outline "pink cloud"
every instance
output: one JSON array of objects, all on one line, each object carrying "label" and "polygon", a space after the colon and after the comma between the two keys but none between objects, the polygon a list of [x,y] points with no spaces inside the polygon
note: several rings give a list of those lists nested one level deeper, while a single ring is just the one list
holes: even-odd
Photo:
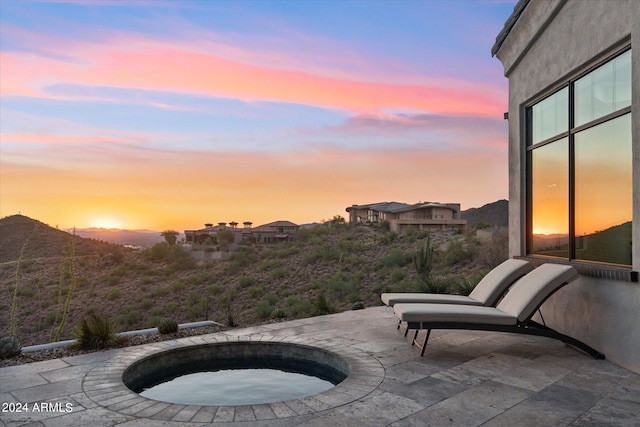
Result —
[{"label": "pink cloud", "polygon": [[131,88],[200,94],[217,97],[228,97],[247,101],[260,100],[290,102],[360,112],[375,112],[387,108],[407,108],[437,113],[499,116],[504,108],[501,98],[495,96],[494,89],[485,87],[445,86],[410,83],[405,84],[363,81],[352,78],[339,78],[297,69],[283,69],[266,67],[227,59],[210,52],[195,52],[178,44],[162,43],[134,36],[126,39],[122,37],[109,45],[93,43],[73,42],[58,48],[49,47],[57,55],[64,54],[65,58],[18,52],[0,52],[0,71],[3,77],[0,89],[2,95],[19,95],[45,97],[44,89],[48,86],[63,83],[96,86]]},{"label": "pink cloud", "polygon": [[50,144],[83,144],[100,143],[100,144],[129,142],[136,143],[144,143],[148,139],[141,137],[128,137],[124,138],[116,137],[103,137],[92,135],[81,136],[77,135],[58,135],[50,133],[35,133],[15,134],[1,133],[0,140],[4,143],[27,143]]}]

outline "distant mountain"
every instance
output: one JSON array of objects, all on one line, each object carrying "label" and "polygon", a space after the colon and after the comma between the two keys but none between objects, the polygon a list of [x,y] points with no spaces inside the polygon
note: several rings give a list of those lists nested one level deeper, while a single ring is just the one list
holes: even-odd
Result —
[{"label": "distant mountain", "polygon": [[78,235],[74,236],[68,232],[51,227],[41,222],[22,215],[13,215],[0,219],[0,262],[15,261],[19,259],[21,251],[24,245],[23,259],[60,256],[65,255],[73,238],[75,255],[102,254],[112,252],[114,245],[107,243],[83,238]]},{"label": "distant mountain", "polygon": [[[131,230],[115,229],[93,228],[88,228],[86,229],[76,229],[75,233],[81,237],[94,239],[121,245],[126,245],[148,247],[160,242],[164,241],[160,231],[146,230]],[[179,240],[183,235],[178,235]]]},{"label": "distant mountain", "polygon": [[461,212],[462,219],[466,219],[469,226],[475,226],[483,223],[493,227],[508,228],[508,201],[503,199],[492,203],[487,204],[479,208],[472,208]]}]

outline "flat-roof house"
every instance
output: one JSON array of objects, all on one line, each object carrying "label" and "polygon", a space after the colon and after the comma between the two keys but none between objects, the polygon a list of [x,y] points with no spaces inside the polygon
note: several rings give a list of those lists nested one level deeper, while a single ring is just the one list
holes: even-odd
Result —
[{"label": "flat-roof house", "polygon": [[525,257],[535,263],[551,262],[571,264],[581,273],[580,279],[553,295],[542,307],[542,317],[551,327],[585,342],[605,354],[609,360],[640,373],[640,286],[637,282],[640,260],[640,0],[520,0],[496,40],[491,52],[502,62],[509,85],[508,123],[509,129],[509,255]]},{"label": "flat-roof house", "polygon": [[299,227],[297,224],[284,220],[269,223],[256,227],[252,227],[252,222],[245,221],[242,228],[238,227],[238,223],[233,221],[228,224],[224,222],[220,222],[216,225],[209,223],[205,224],[204,228],[196,230],[185,230],[185,241],[190,244],[202,244],[208,241],[213,244],[217,244],[217,236],[219,231],[224,230],[229,230],[234,234],[234,244],[251,242],[262,243],[269,243],[293,239]]},{"label": "flat-roof house", "polygon": [[466,220],[461,219],[460,203],[442,203],[422,202],[410,205],[405,203],[391,202],[380,202],[366,205],[353,205],[345,209],[349,214],[349,222],[355,224],[377,224],[387,220],[390,230],[402,234],[410,229],[419,230],[439,230],[466,225]]}]

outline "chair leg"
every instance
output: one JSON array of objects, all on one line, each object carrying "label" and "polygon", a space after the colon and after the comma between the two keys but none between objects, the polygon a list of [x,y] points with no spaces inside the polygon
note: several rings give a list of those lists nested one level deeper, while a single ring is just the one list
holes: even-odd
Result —
[{"label": "chair leg", "polygon": [[417,342],[417,337],[419,330],[416,330],[413,341],[412,340],[412,345],[414,345],[420,349],[420,356],[422,357],[424,354],[426,347],[431,331],[432,330],[428,329],[426,331],[425,337],[422,343]]},{"label": "chair leg", "polygon": [[428,329],[422,346],[420,355],[421,357],[423,356],[427,345],[427,341],[428,341],[430,335],[431,329]]}]

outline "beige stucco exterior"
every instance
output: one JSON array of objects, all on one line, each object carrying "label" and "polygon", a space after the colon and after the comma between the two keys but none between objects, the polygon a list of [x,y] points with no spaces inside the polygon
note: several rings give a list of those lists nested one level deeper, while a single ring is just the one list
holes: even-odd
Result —
[{"label": "beige stucco exterior", "polygon": [[[504,65],[505,75],[509,80],[509,210],[510,256],[525,256],[525,203],[526,198],[525,149],[523,131],[524,108],[531,100],[621,49],[632,46],[632,131],[633,185],[632,270],[640,270],[640,105],[640,1],[634,0],[532,0],[527,3],[519,17],[500,46],[496,55]],[[640,372],[640,283],[593,276],[608,277],[607,270],[594,268],[598,274],[585,274],[576,282],[569,284],[554,295],[543,305],[544,320],[555,329],[584,341],[606,355],[608,359],[636,372]]]},{"label": "beige stucco exterior", "polygon": [[431,230],[441,230],[453,227],[466,226],[466,221],[461,218],[460,204],[454,203],[419,203],[412,205],[394,202],[382,202],[368,205],[354,205],[345,209],[349,214],[349,221],[353,224],[377,224],[387,220],[390,231],[402,234],[411,229],[416,231]]}]

